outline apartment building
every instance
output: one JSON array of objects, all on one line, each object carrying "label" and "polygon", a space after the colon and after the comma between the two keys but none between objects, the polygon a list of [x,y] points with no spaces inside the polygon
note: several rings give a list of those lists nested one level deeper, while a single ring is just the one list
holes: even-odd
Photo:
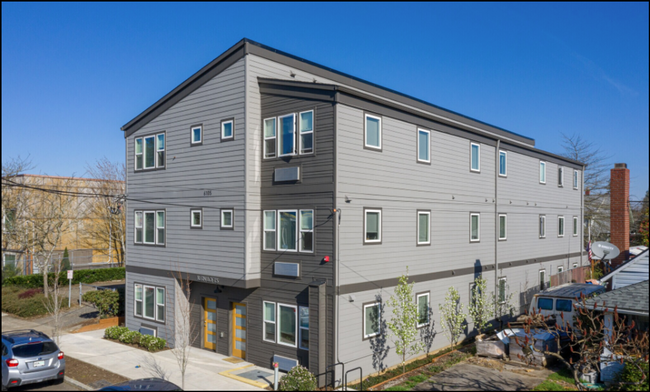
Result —
[{"label": "apartment building", "polygon": [[[548,283],[553,273],[580,266],[586,260],[582,252],[582,164],[535,148],[535,140],[459,114],[252,41],[243,39],[121,128],[125,134],[127,167],[127,327],[175,340],[176,305],[186,300],[193,304],[194,346],[268,367],[277,359],[284,364],[299,363],[318,374],[339,361],[348,369],[362,366],[364,376],[400,363],[385,326],[392,310],[383,306],[407,267],[414,286],[421,315],[418,325],[430,352],[448,345],[437,309],[450,285],[456,287],[467,305],[474,276],[483,275],[495,291],[514,293],[515,305],[526,309],[529,297]],[[192,282],[190,298],[179,290],[178,275]]]}]

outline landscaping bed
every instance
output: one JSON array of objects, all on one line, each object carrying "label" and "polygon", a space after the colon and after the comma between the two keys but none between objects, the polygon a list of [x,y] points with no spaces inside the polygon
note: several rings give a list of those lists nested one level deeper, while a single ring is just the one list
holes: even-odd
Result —
[{"label": "landscaping bed", "polygon": [[66,355],[66,364],[65,377],[70,378],[95,388],[102,386],[111,385],[127,381],[130,379],[111,372],[93,365],[87,363],[70,357]]},{"label": "landscaping bed", "polygon": [[166,341],[161,338],[154,337],[150,335],[144,335],[137,331],[131,331],[126,327],[115,326],[105,329],[104,339],[110,340],[136,348],[152,352],[158,352],[166,349]]},{"label": "landscaping bed", "polygon": [[[1,305],[2,311],[20,317],[27,318],[47,315],[48,313],[44,303],[45,298],[42,289],[36,288],[31,289],[14,286],[2,287],[2,298]],[[67,311],[68,297],[60,297],[62,311]]]}]

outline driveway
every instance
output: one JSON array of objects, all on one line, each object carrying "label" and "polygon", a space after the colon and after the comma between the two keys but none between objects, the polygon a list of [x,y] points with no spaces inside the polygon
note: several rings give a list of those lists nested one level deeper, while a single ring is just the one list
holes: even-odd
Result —
[{"label": "driveway", "polygon": [[427,381],[417,385],[413,390],[418,391],[516,391],[531,390],[546,379],[552,372],[546,369],[536,369],[529,372],[514,372],[515,367],[506,366],[504,370],[494,369],[467,363],[461,363],[436,375]]}]

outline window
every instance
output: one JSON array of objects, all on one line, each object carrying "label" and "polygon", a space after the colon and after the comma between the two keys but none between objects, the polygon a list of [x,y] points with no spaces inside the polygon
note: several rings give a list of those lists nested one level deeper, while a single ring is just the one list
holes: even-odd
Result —
[{"label": "window", "polygon": [[275,210],[268,210],[264,212],[264,221],[263,223],[264,239],[263,250],[275,250],[276,232],[276,219]]},{"label": "window", "polygon": [[196,210],[191,210],[191,227],[194,228],[202,228],[202,210],[200,209],[194,209]]},{"label": "window", "polygon": [[364,222],[364,230],[365,234],[364,239],[364,243],[381,243],[381,210],[368,209],[364,211],[365,215]]},{"label": "window", "polygon": [[156,166],[160,168],[165,166],[165,134],[158,134],[157,137],[157,143],[156,150],[157,154],[156,162]]},{"label": "window", "polygon": [[143,147],[142,138],[136,138],[135,141],[135,170],[139,170],[143,169]]},{"label": "window", "polygon": [[558,219],[558,237],[563,237],[564,235],[564,224],[565,220],[563,216],[559,216]]},{"label": "window", "polygon": [[159,321],[164,322],[165,320],[165,289],[163,288],[156,288],[156,320]]},{"label": "window", "polygon": [[234,211],[233,209],[221,209],[221,229],[233,229]]},{"label": "window", "polygon": [[313,210],[300,210],[300,252],[313,252],[314,248],[313,223]]},{"label": "window", "polygon": [[276,321],[275,308],[276,304],[272,302],[263,301],[264,309],[263,340],[269,342],[275,343],[276,325]]},{"label": "window", "polygon": [[155,152],[154,154],[155,146],[155,140],[154,136],[144,137],[144,169],[149,169],[155,167]]},{"label": "window", "polygon": [[470,242],[479,242],[480,240],[480,235],[479,237],[480,229],[480,214],[478,213],[471,213],[470,216]]},{"label": "window", "polygon": [[135,243],[142,243],[143,241],[143,213],[141,212],[135,212]]},{"label": "window", "polygon": [[499,214],[499,240],[506,240],[507,238],[507,215],[505,214]]},{"label": "window", "polygon": [[546,236],[545,230],[546,226],[546,219],[545,215],[540,215],[539,218],[539,238],[545,238]]},{"label": "window", "polygon": [[547,183],[546,182],[546,162],[540,161],[539,176],[539,182],[543,184]]},{"label": "window", "polygon": [[429,163],[431,162],[430,157],[430,131],[426,130],[418,129],[418,162],[422,162]]},{"label": "window", "polygon": [[[545,270],[540,270],[539,273],[539,288],[540,290],[544,290],[546,288],[545,275]],[[551,308],[552,310],[552,307]]]},{"label": "window", "polygon": [[471,151],[471,155],[470,170],[476,172],[480,172],[480,145],[476,143],[471,143],[470,146]]},{"label": "window", "polygon": [[300,154],[309,154],[313,152],[314,132],[313,120],[314,110],[310,111],[299,113],[300,125]]},{"label": "window", "polygon": [[562,266],[558,266],[558,273],[562,273],[564,271],[564,267]]},{"label": "window", "polygon": [[559,166],[558,169],[558,185],[559,187],[563,187],[564,183],[563,180],[564,172],[564,168],[561,166]]},{"label": "window", "polygon": [[138,284],[135,284],[135,312],[134,312],[136,316],[142,316],[143,314],[143,306],[142,289],[142,285]]},{"label": "window", "polygon": [[165,212],[163,211],[157,211],[156,213],[157,217],[156,224],[156,243],[159,244],[164,244],[165,242]]},{"label": "window", "polygon": [[201,144],[202,142],[202,125],[196,125],[191,127],[191,144],[195,145],[196,144]]},{"label": "window", "polygon": [[221,139],[222,141],[226,140],[230,140],[234,139],[234,119],[229,119],[231,120],[226,120],[221,122]]},{"label": "window", "polygon": [[418,222],[417,233],[418,237],[417,242],[418,245],[430,245],[430,211],[418,211],[417,214]]},{"label": "window", "polygon": [[3,267],[14,268],[16,267],[16,255],[14,254],[8,253],[4,253],[3,256]]},{"label": "window", "polygon": [[573,219],[573,236],[577,236],[578,234],[578,217],[574,216]]},{"label": "window", "polygon": [[553,299],[551,298],[538,298],[538,309],[549,310],[553,310]]},{"label": "window", "polygon": [[373,115],[365,114],[365,147],[373,149],[377,149],[382,150],[381,141],[382,137],[381,132],[381,118]]},{"label": "window", "polygon": [[278,250],[291,251],[297,251],[297,210],[279,210],[278,213],[279,228],[278,243]]},{"label": "window", "polygon": [[144,244],[155,244],[155,212],[152,211],[148,212],[144,212]]},{"label": "window", "polygon": [[309,348],[309,308],[300,306],[299,309],[299,348],[306,350],[310,349]]},{"label": "window", "polygon": [[298,346],[296,340],[297,336],[296,331],[297,327],[296,306],[278,304],[278,330],[277,334],[278,338],[278,344],[294,347]]},{"label": "window", "polygon": [[147,318],[154,319],[155,315],[155,308],[154,304],[155,288],[148,286],[144,286],[144,317]]},{"label": "window", "polygon": [[381,303],[373,303],[371,304],[367,304],[363,306],[364,315],[363,316],[363,323],[364,339],[372,338],[381,334],[380,321],[381,316],[380,312],[381,308]]},{"label": "window", "polygon": [[572,300],[568,300],[558,299],[556,301],[556,309],[557,311],[566,312],[571,312],[573,307],[572,304]]},{"label": "window", "polygon": [[276,156],[276,119],[274,118],[264,119],[264,158],[272,158]]},{"label": "window", "polygon": [[499,151],[499,176],[507,177],[507,152],[503,151]]},{"label": "window", "polygon": [[288,115],[279,117],[280,134],[279,143],[279,156],[294,155],[295,153],[295,114]]},{"label": "window", "polygon": [[429,324],[429,299],[430,295],[427,291],[427,293],[418,294],[416,297],[417,304],[418,316],[417,327],[419,328]]},{"label": "window", "polygon": [[506,292],[507,286],[506,284],[507,282],[505,277],[501,277],[503,278],[499,278],[499,283],[498,287],[499,291],[499,297],[498,299],[500,303],[505,303],[506,301]]},{"label": "window", "polygon": [[573,177],[573,187],[574,189],[578,189],[578,171],[576,170],[574,170]]},{"label": "window", "polygon": [[578,266],[578,264],[577,263],[573,263],[572,268],[573,269],[577,268]]}]

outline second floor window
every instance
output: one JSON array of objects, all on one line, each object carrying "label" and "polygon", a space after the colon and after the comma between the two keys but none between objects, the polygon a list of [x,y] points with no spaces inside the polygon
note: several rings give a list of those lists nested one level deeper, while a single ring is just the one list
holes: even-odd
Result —
[{"label": "second floor window", "polygon": [[381,210],[367,209],[365,212],[365,228],[364,243],[381,243]]},{"label": "second floor window", "polygon": [[563,216],[559,216],[561,217],[558,217],[558,235],[559,237],[563,237],[564,235],[565,224],[565,220]]},{"label": "second floor window", "polygon": [[578,217],[573,216],[573,236],[577,236],[578,234]]},{"label": "second floor window", "polygon": [[289,115],[279,117],[280,136],[279,139],[279,156],[294,155],[296,151],[295,146],[295,117],[294,113]]},{"label": "second floor window", "polygon": [[165,210],[160,211],[135,211],[135,220],[134,224],[135,232],[135,244],[160,245],[165,245]]},{"label": "second floor window", "polygon": [[507,238],[507,215],[505,214],[499,214],[499,240],[506,240]]},{"label": "second floor window", "polygon": [[430,238],[430,211],[417,211],[418,223],[418,236],[417,245],[427,245],[431,243]]}]

